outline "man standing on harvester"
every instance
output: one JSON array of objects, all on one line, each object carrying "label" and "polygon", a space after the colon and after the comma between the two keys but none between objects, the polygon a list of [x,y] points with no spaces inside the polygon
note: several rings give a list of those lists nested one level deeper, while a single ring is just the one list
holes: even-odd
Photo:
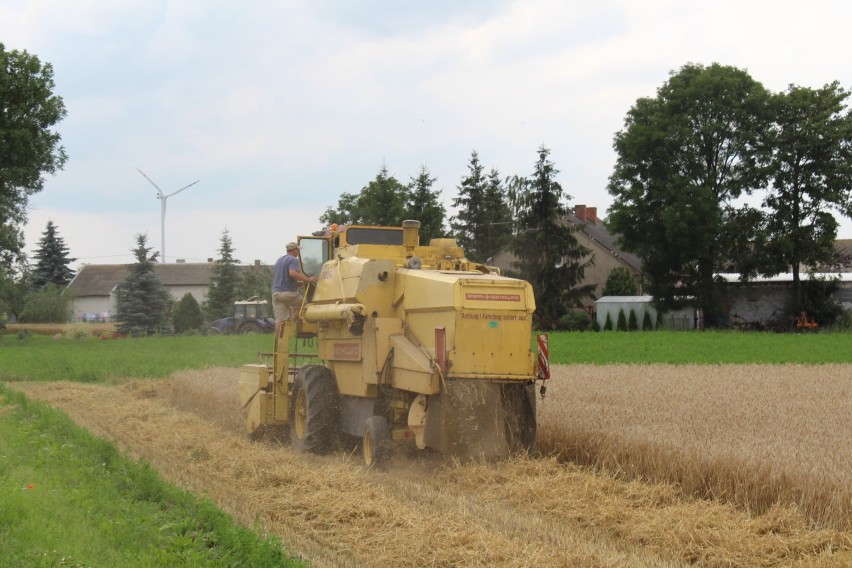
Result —
[{"label": "man standing on harvester", "polygon": [[273,310],[276,323],[285,321],[298,319],[302,298],[298,291],[299,282],[310,283],[317,283],[317,277],[308,277],[302,273],[299,258],[299,247],[297,243],[291,242],[286,245],[286,254],[280,257],[275,264],[272,291]]}]

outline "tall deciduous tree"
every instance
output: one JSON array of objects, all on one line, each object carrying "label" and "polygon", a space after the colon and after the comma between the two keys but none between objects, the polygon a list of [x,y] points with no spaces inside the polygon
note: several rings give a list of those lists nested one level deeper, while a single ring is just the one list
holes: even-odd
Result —
[{"label": "tall deciduous tree", "polygon": [[850,94],[835,82],[818,89],[790,86],[787,91],[774,96],[773,113],[775,125],[773,144],[774,151],[770,164],[772,183],[763,205],[768,209],[766,226],[768,246],[761,248],[769,260],[762,272],[772,274],[785,270],[793,271],[795,310],[802,309],[800,265],[814,266],[832,261],[838,222],[831,213],[832,209],[846,216],[852,215],[852,113],[845,106]]},{"label": "tall deciduous tree", "polygon": [[731,252],[723,249],[733,199],[765,185],[765,141],[761,138],[768,130],[768,92],[744,71],[716,64],[706,67],[689,63],[676,73],[658,90],[656,98],[641,98],[628,112],[624,129],[615,135],[614,147],[618,156],[608,189],[615,199],[609,214],[609,225],[623,236],[622,247],[642,257],[649,290],[662,309],[678,306],[685,297],[694,297],[711,324],[719,312],[719,291],[714,276]]},{"label": "tall deciduous tree", "polygon": [[511,234],[511,216],[497,169],[492,169],[490,173],[486,174],[476,151],[473,151],[468,165],[469,173],[462,179],[458,189],[458,195],[451,203],[458,213],[450,219],[450,229],[469,259],[485,263],[505,246]]},{"label": "tall deciduous tree", "polygon": [[39,58],[24,51],[9,51],[0,43],[0,230],[0,263],[8,267],[18,258],[23,247],[23,235],[20,227],[26,222],[29,197],[43,189],[45,174],[53,174],[62,169],[67,157],[64,149],[60,144],[60,135],[51,129],[67,115],[62,98],[54,94],[53,67],[48,63],[42,63]]},{"label": "tall deciduous tree", "polygon": [[377,175],[375,179],[362,188],[359,194],[343,193],[340,198],[336,209],[329,207],[319,220],[326,225],[335,223],[339,225],[346,224],[366,224],[390,226],[399,226],[405,218],[409,201],[409,189],[388,172],[387,167],[383,165]]},{"label": "tall deciduous tree", "polygon": [[518,232],[510,246],[511,251],[518,257],[516,267],[522,277],[532,284],[536,299],[536,325],[541,329],[553,329],[562,315],[570,308],[582,306],[582,299],[593,293],[594,285],[576,286],[584,277],[584,270],[593,264],[593,259],[582,260],[592,254],[589,249],[579,244],[574,234],[577,228],[564,222],[569,212],[565,201],[570,199],[556,180],[557,171],[549,159],[550,149],[540,146],[533,176],[529,178],[520,193],[518,201]]},{"label": "tall deciduous tree", "polygon": [[436,178],[432,177],[426,165],[422,165],[417,177],[412,177],[408,187],[410,201],[407,206],[406,218],[421,221],[420,234],[420,242],[427,245],[432,239],[446,235],[444,226],[446,214],[443,204],[439,201],[440,192],[432,189]]},{"label": "tall deciduous tree", "polygon": [[220,240],[219,256],[214,263],[206,300],[206,315],[209,322],[232,315],[234,302],[238,300],[237,294],[240,283],[239,262],[234,256],[234,250],[229,232],[225,228]]},{"label": "tall deciduous tree", "polygon": [[152,249],[147,246],[147,235],[140,233],[137,237],[137,245],[133,252],[137,262],[128,266],[129,274],[118,286],[116,308],[117,332],[128,334],[150,334],[160,332],[168,322],[171,300],[169,293],[154,271],[154,266],[157,261],[158,252],[151,253]]},{"label": "tall deciduous tree", "polygon": [[32,287],[37,290],[49,284],[53,284],[60,287],[65,287],[73,279],[75,272],[67,266],[77,259],[68,257],[69,250],[64,241],[58,234],[57,227],[52,221],[48,221],[45,231],[33,256],[37,261],[32,273]]}]

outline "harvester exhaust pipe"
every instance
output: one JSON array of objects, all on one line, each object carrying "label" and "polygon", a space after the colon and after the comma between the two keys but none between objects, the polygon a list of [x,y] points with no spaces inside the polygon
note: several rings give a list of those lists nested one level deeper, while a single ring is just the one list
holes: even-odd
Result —
[{"label": "harvester exhaust pipe", "polygon": [[419,232],[421,225],[420,221],[414,220],[405,220],[402,222],[403,234],[403,245],[407,247],[416,247],[420,245],[420,237]]}]

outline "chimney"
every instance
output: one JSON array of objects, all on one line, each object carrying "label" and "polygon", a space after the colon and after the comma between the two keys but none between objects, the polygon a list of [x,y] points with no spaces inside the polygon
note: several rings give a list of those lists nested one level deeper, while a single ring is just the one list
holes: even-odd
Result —
[{"label": "chimney", "polygon": [[207,261],[209,263],[213,263],[214,261],[214,259],[212,258],[208,258]]},{"label": "chimney", "polygon": [[259,272],[261,267],[261,262],[259,259],[255,259],[254,262],[253,268],[254,272]]},{"label": "chimney", "polygon": [[596,215],[597,207],[588,207],[586,210],[586,221],[596,224],[599,220]]},{"label": "chimney", "polygon": [[586,221],[586,205],[575,205],[575,215],[579,221],[584,222]]}]

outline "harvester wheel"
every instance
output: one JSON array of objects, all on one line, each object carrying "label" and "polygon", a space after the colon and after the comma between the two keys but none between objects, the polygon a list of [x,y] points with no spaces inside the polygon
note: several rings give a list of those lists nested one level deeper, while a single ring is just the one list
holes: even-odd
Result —
[{"label": "harvester wheel", "polygon": [[297,374],[294,381],[290,410],[290,424],[291,442],[294,448],[303,452],[323,453],[330,450],[337,430],[338,405],[336,384],[330,369],[317,365],[303,367]]},{"label": "harvester wheel", "polygon": [[527,385],[505,385],[503,393],[503,401],[506,418],[506,433],[511,451],[518,451],[529,452],[535,445],[537,429],[535,387],[534,383]]},{"label": "harvester wheel", "polygon": [[363,455],[365,464],[369,469],[380,465],[386,461],[389,456],[392,442],[391,433],[386,419],[381,416],[371,416],[366,421],[364,434],[362,444]]}]

